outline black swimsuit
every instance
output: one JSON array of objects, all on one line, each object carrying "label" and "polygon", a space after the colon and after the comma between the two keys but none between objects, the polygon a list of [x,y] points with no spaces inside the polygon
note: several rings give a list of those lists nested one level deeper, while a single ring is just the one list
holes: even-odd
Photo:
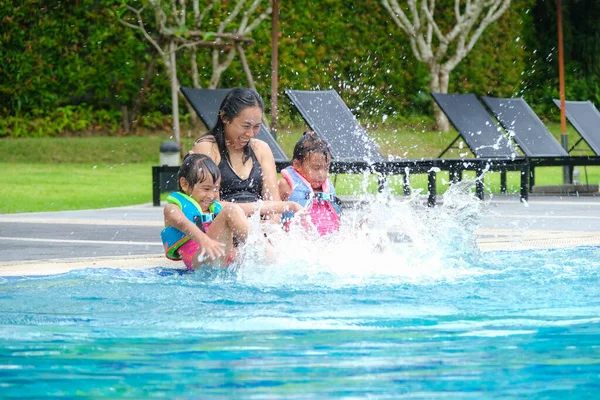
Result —
[{"label": "black swimsuit", "polygon": [[262,169],[253,150],[250,146],[248,149],[253,165],[248,178],[243,180],[233,170],[225,155],[221,153],[221,160],[218,166],[222,174],[220,194],[223,201],[245,203],[254,202],[262,199],[262,190],[263,184]]}]

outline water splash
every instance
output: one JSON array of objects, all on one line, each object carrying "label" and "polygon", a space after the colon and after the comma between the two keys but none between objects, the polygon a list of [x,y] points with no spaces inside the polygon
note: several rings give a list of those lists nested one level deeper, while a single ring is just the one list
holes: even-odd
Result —
[{"label": "water splash", "polygon": [[316,231],[306,230],[302,223],[293,223],[288,233],[268,226],[269,251],[265,252],[264,224],[260,223],[257,218],[253,218],[253,232],[242,250],[244,258],[235,265],[234,272],[226,276],[244,284],[263,287],[325,287],[334,288],[351,285],[414,283],[425,284],[443,281],[454,281],[463,277],[485,273],[480,261],[480,253],[475,240],[475,231],[487,206],[471,192],[475,181],[462,181],[452,185],[445,195],[443,204],[434,208],[427,207],[424,203],[419,189],[414,190],[412,195],[399,198],[391,195],[389,191],[373,195],[363,195],[358,207],[345,210],[339,232],[321,238]]}]

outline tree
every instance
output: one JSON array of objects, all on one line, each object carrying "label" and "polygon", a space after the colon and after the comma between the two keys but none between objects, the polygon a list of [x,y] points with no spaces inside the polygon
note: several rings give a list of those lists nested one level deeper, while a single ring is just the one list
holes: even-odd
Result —
[{"label": "tree", "polygon": [[[432,92],[447,93],[451,73],[458,64],[466,57],[473,48],[483,32],[488,26],[500,18],[510,5],[511,0],[454,0],[454,20],[450,23],[443,20],[449,16],[444,11],[436,11],[436,0],[422,0],[419,5],[419,0],[407,0],[405,6],[401,7],[396,0],[382,0],[383,7],[387,9],[397,26],[408,35],[411,49],[417,60],[426,64],[429,68],[430,80],[429,87]],[[442,131],[449,131],[449,122],[438,106],[434,102],[434,114],[437,128]]]},{"label": "tree", "polygon": [[[212,53],[212,65],[210,82],[208,88],[212,89],[217,88],[223,73],[231,64],[237,51],[250,86],[254,88],[254,81],[247,63],[243,46],[255,42],[248,35],[271,13],[271,0],[238,0],[224,5],[221,1],[213,0],[206,6],[201,6],[200,0],[144,0],[140,9],[129,5],[124,6],[128,12],[121,15],[119,20],[124,25],[140,31],[145,39],[155,48],[162,60],[171,81],[172,108],[175,140],[180,145],[178,100],[180,84],[177,75],[177,51],[184,50],[189,52],[191,63],[191,74],[194,87],[200,88],[200,74],[197,59],[197,48],[211,49]],[[197,121],[195,112],[188,106],[192,118]],[[145,13],[146,6],[150,6],[151,13]],[[203,25],[213,24],[207,30]],[[153,22],[146,22],[145,17]]]}]

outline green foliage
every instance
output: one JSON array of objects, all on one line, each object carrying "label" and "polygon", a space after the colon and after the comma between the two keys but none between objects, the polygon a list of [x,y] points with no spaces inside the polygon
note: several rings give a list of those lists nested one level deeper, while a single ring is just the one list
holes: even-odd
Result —
[{"label": "green foliage", "polygon": [[35,110],[26,116],[8,116],[0,121],[0,137],[4,136],[21,137],[36,137],[55,136],[61,134],[78,133],[76,132],[101,130],[105,132],[115,133],[119,126],[120,114],[114,110],[95,110],[89,105],[82,105],[80,106],[67,106],[55,108],[50,110],[45,114],[39,110]]},{"label": "green foliage", "polygon": [[[141,105],[137,119],[139,129],[170,129],[170,84],[160,60],[145,83],[146,71],[157,51],[138,32],[119,23],[118,17],[131,18],[125,4],[140,8],[148,0],[80,0],[74,3],[31,0],[26,2],[0,2],[0,59],[0,136],[29,137],[50,136],[80,131],[118,134],[122,131],[123,109],[132,110],[139,97]],[[406,35],[396,26],[379,0],[365,0],[357,2],[297,0],[281,6],[279,34],[279,115],[282,123],[298,123],[302,120],[282,94],[284,88],[305,89],[336,89],[364,125],[391,122],[412,125],[428,124],[431,113],[428,68],[413,57]],[[543,116],[556,115],[551,99],[558,96],[556,57],[555,0],[524,0],[513,2],[506,14],[484,32],[473,50],[451,74],[450,91],[505,96],[523,95]],[[564,1],[567,96],[572,99],[590,99],[600,104],[598,22],[600,18],[600,4],[592,0],[581,0],[585,8]],[[270,105],[271,63],[271,24],[268,18],[252,34],[255,43],[246,47],[246,53],[258,90]],[[248,85],[240,62],[237,58],[222,77],[221,87]],[[203,28],[209,39],[231,7],[231,2],[219,2]],[[182,49],[178,54],[178,76],[182,85],[192,85],[190,52]],[[207,86],[211,75],[211,49],[200,49],[197,56],[201,85]],[[452,1],[440,0],[438,9],[449,25],[453,23]],[[144,20],[153,35],[156,31],[151,7],[145,7]],[[183,122],[190,120],[183,100],[180,106]]]},{"label": "green foliage", "polygon": [[[364,120],[381,121],[384,115],[389,116],[422,113],[429,105],[415,100],[426,85],[429,78],[425,67],[414,59],[404,35],[378,1],[374,0],[355,2],[349,6],[343,2],[336,1],[316,2],[304,0],[293,3],[295,7],[282,11],[280,34],[280,87],[299,89],[336,89],[358,118]],[[329,12],[323,12],[324,6]]]},{"label": "green foliage", "polygon": [[[131,103],[139,89],[145,66],[149,60],[148,45],[136,37],[133,31],[120,25],[111,10],[118,2],[109,0],[82,0],[73,5],[68,2],[57,3],[32,0],[15,7],[11,2],[0,2],[0,15],[6,15],[1,24],[0,100],[2,115],[17,118],[8,123],[4,123],[0,135],[51,135],[79,127],[87,129],[97,121],[104,121],[107,130],[112,131],[116,130],[121,120],[120,107]],[[152,99],[152,94],[149,100],[154,102],[150,109],[155,111],[161,99]],[[67,116],[71,119],[81,118],[81,121],[53,121]],[[14,128],[18,129],[16,133],[5,131]],[[94,115],[89,112],[90,106]]]},{"label": "green foliage", "polygon": [[519,96],[523,85],[523,72],[528,68],[527,59],[530,51],[527,43],[531,34],[531,23],[528,11],[534,4],[536,0],[524,0],[522,1],[513,1],[510,7],[500,19],[486,29],[469,55],[457,67],[453,73],[449,92],[456,93],[472,93],[502,97],[512,97]]},{"label": "green foliage", "polygon": [[[580,0],[576,2],[562,0],[562,9],[565,75],[565,95],[568,100],[590,100],[600,107],[600,3],[595,0]],[[529,51],[528,63],[529,67],[525,69],[525,76],[522,93],[524,98],[531,103],[535,111],[558,120],[558,110],[551,100],[559,98],[558,47],[557,9],[555,0],[537,0],[535,6],[530,9],[532,21],[532,33],[529,38]]]}]

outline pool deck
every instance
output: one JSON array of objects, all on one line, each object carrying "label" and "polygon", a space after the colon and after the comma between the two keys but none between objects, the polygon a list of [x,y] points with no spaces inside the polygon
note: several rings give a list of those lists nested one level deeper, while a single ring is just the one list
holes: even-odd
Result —
[{"label": "pool deck", "polygon": [[[91,268],[118,268],[141,269],[162,266],[180,269],[181,263],[167,261],[163,255],[159,235],[163,225],[162,207],[154,207],[150,204],[95,210],[10,214],[0,214],[0,276],[44,275],[67,272],[74,269]],[[515,196],[501,195],[486,199],[488,210],[476,232],[478,243],[482,251],[585,246],[600,246],[600,194],[583,196],[531,196],[526,204],[519,202]]]}]

